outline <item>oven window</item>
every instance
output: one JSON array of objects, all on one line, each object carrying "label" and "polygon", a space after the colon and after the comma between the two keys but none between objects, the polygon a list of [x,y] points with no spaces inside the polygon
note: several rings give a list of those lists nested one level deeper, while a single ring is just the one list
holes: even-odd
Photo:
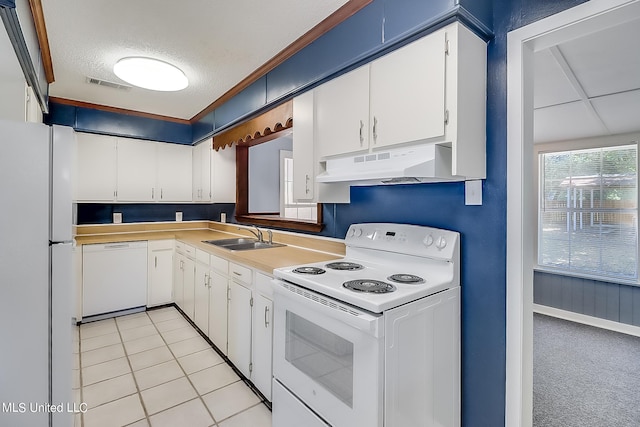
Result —
[{"label": "oven window", "polygon": [[353,344],[339,336],[287,310],[286,315],[286,328],[285,359],[299,370],[321,385],[348,406],[353,408]]}]

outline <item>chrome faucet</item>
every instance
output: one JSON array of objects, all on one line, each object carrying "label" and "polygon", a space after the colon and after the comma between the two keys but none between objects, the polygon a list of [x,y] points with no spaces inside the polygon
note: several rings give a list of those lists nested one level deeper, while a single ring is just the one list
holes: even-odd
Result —
[{"label": "chrome faucet", "polygon": [[270,245],[273,244],[272,237],[273,239],[273,232],[271,230],[267,229],[266,231],[267,231],[269,238],[269,242],[268,242]]},{"label": "chrome faucet", "polygon": [[249,228],[246,228],[238,227],[238,230],[243,230],[251,232],[257,238],[259,242],[263,243],[264,242],[262,232],[256,225],[251,226],[255,228],[255,231]]}]

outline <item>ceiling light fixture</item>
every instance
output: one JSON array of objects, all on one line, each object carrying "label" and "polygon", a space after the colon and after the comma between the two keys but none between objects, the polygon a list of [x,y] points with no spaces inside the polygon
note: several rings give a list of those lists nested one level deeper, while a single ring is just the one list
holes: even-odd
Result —
[{"label": "ceiling light fixture", "polygon": [[150,58],[142,57],[126,57],[119,60],[114,66],[114,72],[119,78],[132,85],[150,90],[161,91],[176,91],[184,89],[188,86],[188,79],[182,71],[173,65],[166,62]]}]

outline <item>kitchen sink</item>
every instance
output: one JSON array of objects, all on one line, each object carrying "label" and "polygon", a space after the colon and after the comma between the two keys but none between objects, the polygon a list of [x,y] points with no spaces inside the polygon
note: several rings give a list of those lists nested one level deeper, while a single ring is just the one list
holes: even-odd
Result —
[{"label": "kitchen sink", "polygon": [[229,239],[209,240],[201,242],[233,251],[238,251],[270,248],[287,246],[283,244],[277,243],[262,242],[256,239],[246,238],[233,238]]}]

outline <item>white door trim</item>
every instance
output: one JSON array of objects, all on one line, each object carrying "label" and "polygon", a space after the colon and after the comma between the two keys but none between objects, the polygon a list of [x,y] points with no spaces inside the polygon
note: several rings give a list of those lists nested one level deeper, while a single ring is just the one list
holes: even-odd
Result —
[{"label": "white door trim", "polygon": [[640,18],[640,0],[592,0],[508,33],[507,38],[507,245],[506,370],[505,423],[506,427],[528,427],[532,425],[532,326],[534,241],[536,230],[535,212],[536,206],[536,184],[533,178],[533,76],[531,72],[534,52],[547,47],[632,20]]}]

